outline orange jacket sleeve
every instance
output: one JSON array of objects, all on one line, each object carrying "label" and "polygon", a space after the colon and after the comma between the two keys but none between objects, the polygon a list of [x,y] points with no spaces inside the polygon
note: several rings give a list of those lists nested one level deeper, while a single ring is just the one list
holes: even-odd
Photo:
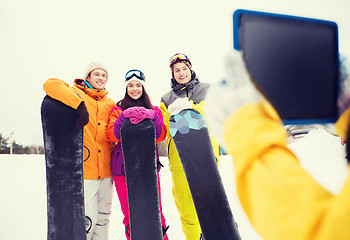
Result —
[{"label": "orange jacket sleeve", "polygon": [[75,89],[65,82],[61,80],[53,78],[50,79],[49,79],[43,84],[43,88],[47,95],[55,99],[60,101],[65,104],[75,109],[77,109],[77,108],[83,100],[79,94],[77,89]]},{"label": "orange jacket sleeve", "polygon": [[117,143],[121,141],[117,139],[114,134],[114,124],[115,122],[118,118],[122,111],[122,109],[118,107],[114,107],[112,110],[111,115],[110,113],[110,118],[107,130],[107,135],[110,141]]}]

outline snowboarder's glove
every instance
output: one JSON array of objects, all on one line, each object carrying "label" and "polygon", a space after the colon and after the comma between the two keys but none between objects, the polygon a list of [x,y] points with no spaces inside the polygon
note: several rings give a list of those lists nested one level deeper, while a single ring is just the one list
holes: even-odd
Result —
[{"label": "snowboarder's glove", "polygon": [[134,106],[136,107],[131,107],[125,110],[124,111],[123,113],[126,118],[129,118],[132,124],[136,124],[147,118],[152,119],[153,119],[156,113],[155,111],[151,109],[147,109],[144,107],[140,107]]},{"label": "snowboarder's glove", "polygon": [[185,109],[191,109],[192,107],[192,103],[187,97],[185,98],[177,98],[173,103],[169,105],[168,110],[168,111],[170,115],[174,115]]},{"label": "snowboarder's glove", "polygon": [[243,105],[247,103],[252,103],[260,101],[262,97],[251,81],[250,76],[246,68],[242,53],[242,52],[234,50],[229,54],[225,60],[226,79],[216,85],[211,86],[208,91],[205,100],[205,106],[204,115],[213,136],[224,146],[223,137],[223,124],[229,115],[230,115]]},{"label": "snowboarder's glove", "polygon": [[339,115],[341,115],[346,109],[350,107],[350,80],[349,69],[350,65],[348,60],[346,56],[342,55],[340,55],[339,60],[339,86],[340,84],[338,99],[338,103]]},{"label": "snowboarder's glove", "polygon": [[79,128],[80,127],[84,127],[89,121],[89,114],[85,105],[84,102],[81,102],[81,103],[78,107],[76,111],[78,118],[76,122]]}]

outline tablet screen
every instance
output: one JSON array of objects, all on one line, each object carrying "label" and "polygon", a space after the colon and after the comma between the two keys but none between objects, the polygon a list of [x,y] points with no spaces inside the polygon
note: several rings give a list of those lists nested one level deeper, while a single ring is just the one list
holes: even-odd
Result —
[{"label": "tablet screen", "polygon": [[265,94],[271,103],[275,107],[285,124],[323,123],[334,122],[338,116],[337,104],[338,82],[338,40],[337,25],[332,22],[320,20],[242,10],[237,10],[234,14],[234,47],[243,51],[247,67],[257,85]]}]

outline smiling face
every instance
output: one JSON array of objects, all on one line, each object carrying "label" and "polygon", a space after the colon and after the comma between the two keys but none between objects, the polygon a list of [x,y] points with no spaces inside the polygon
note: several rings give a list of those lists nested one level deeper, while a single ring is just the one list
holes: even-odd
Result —
[{"label": "smiling face", "polygon": [[143,92],[142,85],[139,81],[133,80],[132,80],[128,83],[127,88],[127,93],[129,96],[130,97],[135,100],[139,99],[142,95]]},{"label": "smiling face", "polygon": [[89,75],[87,78],[87,80],[93,88],[100,90],[104,89],[105,86],[107,82],[107,74],[104,70],[100,69],[94,69]]},{"label": "smiling face", "polygon": [[192,73],[189,67],[184,63],[182,62],[178,62],[180,63],[176,63],[173,68],[173,72],[175,80],[180,84],[184,84],[190,81],[192,76]]}]

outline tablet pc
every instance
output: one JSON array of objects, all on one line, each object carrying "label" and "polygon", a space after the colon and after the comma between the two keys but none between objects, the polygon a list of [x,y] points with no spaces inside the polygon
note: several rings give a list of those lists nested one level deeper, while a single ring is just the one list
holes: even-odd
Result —
[{"label": "tablet pc", "polygon": [[331,123],[336,121],[338,117],[337,97],[338,93],[338,29],[336,23],[329,21],[300,17],[239,9],[233,13],[233,33],[234,49],[242,50],[247,67],[256,85],[260,88],[279,114],[285,124],[298,124]]}]

